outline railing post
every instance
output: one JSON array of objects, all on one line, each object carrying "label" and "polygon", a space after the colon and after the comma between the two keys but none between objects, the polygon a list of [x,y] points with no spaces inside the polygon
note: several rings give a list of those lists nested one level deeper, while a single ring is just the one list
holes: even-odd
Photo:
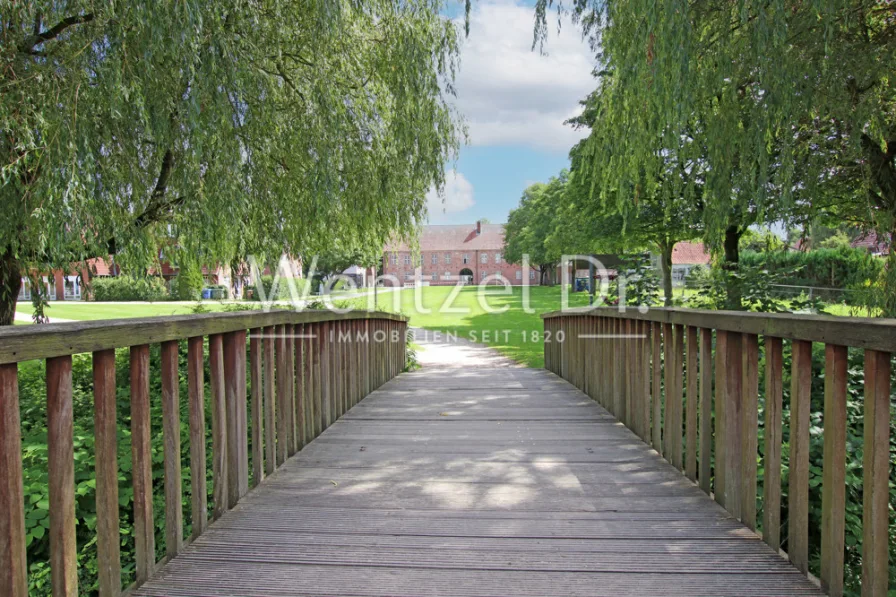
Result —
[{"label": "railing post", "polygon": [[27,597],[28,589],[25,535],[24,503],[20,413],[18,389],[17,363],[0,365],[0,594],[16,597]]},{"label": "railing post", "polygon": [[264,426],[263,391],[262,350],[261,329],[253,329],[249,331],[250,369],[250,398],[252,417],[252,487],[256,486],[264,479],[264,465],[263,448]]},{"label": "railing post", "polygon": [[685,426],[686,445],[685,450],[685,468],[686,476],[692,481],[697,481],[697,448],[698,436],[697,429],[698,423],[697,419],[698,415],[698,331],[696,327],[686,326],[686,401]]},{"label": "railing post", "polygon": [[100,596],[116,596],[121,592],[119,505],[118,483],[115,354],[114,349],[93,352],[94,409],[96,496],[97,570]]},{"label": "railing post", "polygon": [[791,430],[790,437],[788,538],[787,552],[793,565],[806,575],[808,571],[808,551],[809,453],[809,433],[811,398],[812,359],[811,342],[796,340],[792,342]]},{"label": "railing post", "polygon": [[204,395],[204,369],[203,336],[188,338],[188,353],[187,362],[189,405],[190,449],[191,487],[191,511],[192,535],[194,539],[201,535],[207,527],[206,440],[205,406]]},{"label": "railing post", "polygon": [[712,330],[708,328],[701,328],[699,356],[700,363],[699,406],[700,425],[699,438],[700,445],[699,458],[699,480],[701,489],[709,496],[712,491],[712,432],[713,426],[712,419],[713,415],[712,400],[712,381],[713,377],[712,366]]},{"label": "railing post", "polygon": [[651,322],[652,352],[652,404],[653,408],[652,419],[652,446],[659,454],[663,455],[663,440],[662,435],[663,423],[662,418],[663,400],[662,383],[663,375],[662,352],[662,325],[657,322]]},{"label": "railing post", "polygon": [[265,464],[264,469],[266,475],[272,474],[277,466],[276,438],[277,428],[277,410],[275,392],[275,356],[276,330],[274,326],[264,327],[262,342],[263,379],[264,441]]},{"label": "railing post", "polygon": [[154,517],[152,495],[152,470],[149,387],[149,345],[139,345],[130,348],[130,377],[132,470],[134,501],[134,529],[136,553],[136,583],[139,587],[148,580],[154,569],[155,559]]},{"label": "railing post", "polygon": [[294,366],[295,380],[295,398],[294,402],[296,435],[295,444],[296,451],[300,450],[306,445],[307,441],[305,427],[306,414],[305,410],[306,390],[305,377],[307,374],[305,370],[305,327],[302,323],[294,326],[294,332],[295,362]]},{"label": "railing post", "polygon": [[865,350],[864,448],[863,473],[863,540],[862,595],[877,597],[886,595],[888,590],[888,537],[889,463],[890,353]]},{"label": "railing post", "polygon": [[783,350],[781,338],[765,336],[766,377],[765,382],[765,441],[763,513],[763,539],[776,552],[780,547],[781,483],[782,416],[783,402]]},{"label": "railing post", "polygon": [[275,347],[276,395],[276,467],[280,467],[288,457],[288,427],[289,423],[288,406],[290,400],[289,385],[290,381],[287,364],[289,357],[287,350],[286,326],[280,324],[276,329]]},{"label": "railing post", "polygon": [[296,393],[297,389],[296,385],[295,364],[296,359],[295,354],[295,337],[294,326],[291,324],[285,324],[284,329],[285,340],[286,374],[287,378],[286,382],[287,392],[286,397],[287,401],[286,406],[287,421],[286,425],[287,429],[287,456],[290,457],[296,453],[297,449],[297,434]]},{"label": "railing post", "polygon": [[231,508],[248,492],[248,443],[246,385],[246,331],[227,332],[224,336],[225,391],[227,409],[228,481],[228,500]]},{"label": "railing post", "polygon": [[178,361],[178,341],[163,342],[161,348],[161,379],[163,416],[165,520],[166,553],[167,557],[174,557],[181,551],[183,543],[182,494],[181,488],[180,411]]},{"label": "railing post", "polygon": [[75,522],[73,425],[72,360],[71,355],[46,359],[48,457],[50,536],[50,559],[52,586],[53,597],[74,596],[78,594],[77,557]]},{"label": "railing post", "polygon": [[820,579],[824,590],[833,597],[839,597],[843,591],[845,516],[847,392],[847,376],[848,356],[846,347],[829,344],[825,345],[825,385],[823,427],[823,471],[822,494],[821,562]]},{"label": "railing post", "polygon": [[216,520],[229,509],[230,505],[228,499],[228,459],[227,410],[225,398],[224,377],[224,359],[223,338],[221,334],[214,334],[209,337],[210,382],[212,425],[212,461],[213,483],[213,515]]},{"label": "railing post", "polygon": [[758,375],[759,358],[758,337],[754,334],[744,333],[742,337],[742,412],[741,416],[742,468],[741,494],[742,522],[752,530],[756,530],[757,496],[758,421]]},{"label": "railing post", "polygon": [[321,380],[320,413],[319,434],[328,427],[329,421],[329,415],[332,385],[331,381],[330,366],[330,324],[322,321],[319,325],[319,342],[320,362]]}]

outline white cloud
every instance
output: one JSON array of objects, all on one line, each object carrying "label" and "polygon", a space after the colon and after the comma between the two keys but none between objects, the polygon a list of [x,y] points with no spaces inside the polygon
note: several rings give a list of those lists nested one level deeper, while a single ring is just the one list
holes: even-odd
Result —
[{"label": "white cloud", "polygon": [[517,3],[497,0],[475,3],[471,18],[470,36],[464,40],[461,55],[461,64],[457,80],[457,107],[467,120],[472,145],[520,144],[547,150],[567,150],[587,133],[562,124],[566,120],[580,112],[579,101],[595,88],[596,83],[591,74],[594,67],[593,54],[575,26],[565,17],[558,35],[555,12],[550,15],[550,34],[546,47],[547,56],[532,48],[535,9]]},{"label": "white cloud", "polygon": [[434,187],[426,195],[427,206],[430,222],[437,222],[445,215],[464,211],[472,207],[475,203],[473,197],[474,193],[472,184],[459,172],[453,171],[447,173],[443,192],[439,193]]}]

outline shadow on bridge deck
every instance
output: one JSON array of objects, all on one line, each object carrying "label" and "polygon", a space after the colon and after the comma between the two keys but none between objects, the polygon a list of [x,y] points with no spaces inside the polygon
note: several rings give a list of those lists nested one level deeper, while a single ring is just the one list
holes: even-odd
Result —
[{"label": "shadow on bridge deck", "polygon": [[456,354],[442,344],[420,354],[426,365],[422,371],[403,374],[368,396],[259,486],[137,591],[137,595],[203,596],[356,595],[559,595],[821,595],[819,589],[592,400],[549,371],[506,367],[490,358],[478,359],[476,346],[465,346]]}]

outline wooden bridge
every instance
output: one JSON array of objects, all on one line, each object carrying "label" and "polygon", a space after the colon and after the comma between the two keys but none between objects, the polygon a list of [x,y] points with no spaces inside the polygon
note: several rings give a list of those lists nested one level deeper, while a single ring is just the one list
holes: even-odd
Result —
[{"label": "wooden bridge", "polygon": [[[94,352],[99,594],[121,595],[114,347],[130,346],[130,396],[137,579],[127,594],[168,596],[385,595],[838,595],[843,591],[846,346],[865,348],[864,527],[862,593],[887,595],[890,362],[896,345],[893,322],[656,309],[647,314],[601,310],[548,314],[545,321],[546,370],[500,367],[461,355],[453,362],[403,374],[406,321],[379,313],[252,313],[57,325],[0,332],[0,395],[0,595],[27,595],[16,362],[47,358],[52,582],[54,595],[78,595],[71,426],[71,353]],[[812,341],[827,342],[825,365],[823,522],[811,535],[821,535],[821,579],[809,578],[808,453]],[[164,533],[156,531],[152,501],[149,404],[149,344],[160,343],[164,444]],[[186,340],[187,397],[192,538],[183,538],[178,363],[180,339]],[[782,340],[793,351],[786,546],[781,552]],[[760,337],[765,363],[765,445],[757,446]],[[212,489],[206,488],[206,436],[212,437]],[[757,460],[767,471],[761,497],[757,491]],[[210,430],[203,418],[210,401]],[[204,395],[206,367],[211,396]]]}]

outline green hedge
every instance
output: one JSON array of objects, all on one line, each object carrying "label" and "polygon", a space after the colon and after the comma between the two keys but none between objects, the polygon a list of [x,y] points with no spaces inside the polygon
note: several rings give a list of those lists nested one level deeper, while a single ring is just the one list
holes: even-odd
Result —
[{"label": "green hedge", "polygon": [[116,277],[104,277],[92,279],[90,284],[93,295],[94,301],[159,301],[168,299],[168,292],[164,282],[161,277],[135,278],[128,276],[118,276]]},{"label": "green hedge", "polygon": [[805,252],[788,251],[760,252],[742,252],[740,263],[745,266],[765,268],[773,272],[784,272],[783,280],[779,283],[794,285],[846,289],[858,289],[878,280],[883,270],[884,260],[872,256],[862,249],[843,247],[834,249],[821,249]]}]

